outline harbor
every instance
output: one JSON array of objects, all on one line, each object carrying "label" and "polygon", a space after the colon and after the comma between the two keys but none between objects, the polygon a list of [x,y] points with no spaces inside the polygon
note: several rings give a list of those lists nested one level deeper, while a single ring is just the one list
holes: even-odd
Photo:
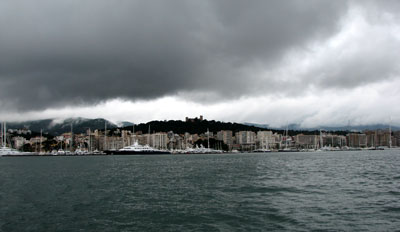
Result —
[{"label": "harbor", "polygon": [[[213,132],[208,129],[202,133],[200,129],[195,129],[201,133],[191,133],[187,132],[181,134],[172,132],[175,128],[167,128],[167,131],[151,131],[150,122],[146,134],[141,130],[135,130],[135,126],[120,128],[107,128],[107,122],[105,121],[103,129],[95,129],[87,128],[86,133],[74,133],[72,123],[69,131],[53,136],[46,133],[44,136],[43,129],[37,132],[19,128],[7,128],[6,122],[2,122],[0,156],[77,156],[100,155],[126,155],[189,154],[262,153],[287,152],[315,152],[380,150],[397,149],[400,144],[400,131],[392,131],[390,126],[386,129],[356,131],[328,131],[324,130],[314,131],[291,131],[287,129],[280,131],[267,130],[262,128],[248,127],[248,131],[237,131],[224,128],[226,123],[220,123],[222,130]],[[189,119],[180,123],[193,127],[200,123],[207,125],[210,122],[201,118]]]}]

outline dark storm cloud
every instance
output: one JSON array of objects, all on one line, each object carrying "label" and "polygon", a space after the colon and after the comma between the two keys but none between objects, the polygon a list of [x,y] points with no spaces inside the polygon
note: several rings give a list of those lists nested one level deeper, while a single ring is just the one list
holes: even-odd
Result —
[{"label": "dark storm cloud", "polygon": [[[173,1],[83,0],[56,1],[50,0],[29,1],[9,0],[0,2],[0,105],[23,110],[78,104],[89,104],[113,98],[148,99],[185,92],[209,92],[227,97],[249,95],[254,89],[258,89],[258,77],[251,71],[254,64],[261,64],[267,68],[273,68],[289,49],[300,48],[310,41],[326,38],[336,31],[339,19],[346,13],[347,6],[344,2],[336,1],[289,0],[285,1]],[[274,82],[280,81],[271,77],[264,90],[273,91]]]}]

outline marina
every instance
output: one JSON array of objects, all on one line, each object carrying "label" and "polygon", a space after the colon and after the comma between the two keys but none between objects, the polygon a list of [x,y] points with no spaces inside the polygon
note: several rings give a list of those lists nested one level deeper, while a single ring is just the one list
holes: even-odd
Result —
[{"label": "marina", "polygon": [[[359,151],[397,149],[400,144],[400,130],[392,131],[391,126],[385,129],[358,131],[328,131],[324,130],[314,131],[289,131],[287,126],[282,132],[249,126],[244,127],[250,130],[242,131],[232,127],[233,131],[227,129],[231,124],[218,121],[220,130],[207,130],[203,132],[194,126],[202,124],[208,125],[212,122],[205,119],[201,116],[201,120],[196,118],[180,122],[181,127],[171,127],[170,122],[160,122],[165,131],[152,132],[150,128],[151,122],[140,125],[143,130],[135,131],[135,126],[122,128],[107,128],[108,121],[104,120],[104,127],[93,130],[89,127],[85,127],[86,131],[82,134],[82,128],[76,125],[75,129],[80,130],[81,133],[74,133],[72,123],[63,126],[64,130],[57,135],[43,134],[43,129],[38,132],[28,130],[24,128],[7,128],[6,123],[2,123],[0,156],[76,156],[99,155],[126,155],[189,154],[267,153],[306,152]],[[186,132],[174,133],[173,131],[186,126],[190,130],[198,131],[192,133]],[[144,135],[143,126],[147,127],[148,132]]]}]

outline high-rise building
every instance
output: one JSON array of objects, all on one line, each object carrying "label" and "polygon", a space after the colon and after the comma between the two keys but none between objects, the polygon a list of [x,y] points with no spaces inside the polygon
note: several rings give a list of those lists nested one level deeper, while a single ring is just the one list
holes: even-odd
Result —
[{"label": "high-rise building", "polygon": [[302,148],[313,149],[317,149],[319,140],[319,135],[309,135],[299,134],[295,136],[295,140],[296,146],[298,146]]},{"label": "high-rise building", "polygon": [[[341,147],[346,146],[346,137],[344,136],[332,134],[325,134],[323,137],[323,146],[332,147]],[[362,139],[360,146],[361,144],[363,148],[365,146],[366,142],[363,140]],[[364,134],[364,137],[362,136],[360,137],[364,138],[366,136]]]},{"label": "high-rise building", "polygon": [[346,136],[347,138],[347,143],[349,147],[367,147],[367,135],[365,134],[353,133],[351,133]]},{"label": "high-rise building", "polygon": [[389,130],[384,130],[378,129],[380,130],[372,130],[364,131],[364,132],[367,136],[367,146],[370,147],[389,146],[390,141],[391,137]]},{"label": "high-rise building", "polygon": [[168,134],[163,132],[158,133],[153,134],[150,136],[151,140],[150,145],[155,148],[160,149],[167,149],[168,147],[168,142],[169,142],[168,138]]},{"label": "high-rise building", "polygon": [[256,149],[255,148],[256,139],[256,135],[255,132],[249,131],[240,131],[236,133],[235,132],[236,143],[239,144],[242,150],[247,150],[247,151]]},{"label": "high-rise building", "polygon": [[226,145],[228,145],[229,150],[231,150],[233,143],[233,132],[229,130],[223,130],[218,132],[217,133],[217,140],[223,141]]},{"label": "high-rise building", "polygon": [[273,135],[272,131],[258,131],[257,134],[257,143],[259,148],[267,148],[271,147],[271,146],[274,142]]}]

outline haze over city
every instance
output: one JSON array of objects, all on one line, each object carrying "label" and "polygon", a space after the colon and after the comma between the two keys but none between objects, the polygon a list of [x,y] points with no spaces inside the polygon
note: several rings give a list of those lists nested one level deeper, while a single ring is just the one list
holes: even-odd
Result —
[{"label": "haze over city", "polygon": [[17,121],[51,118],[83,117],[94,118],[101,117],[113,121],[145,122],[152,120],[177,119],[202,115],[214,120],[261,123],[276,126],[297,123],[304,127],[382,124],[400,125],[400,109],[397,105],[400,98],[400,52],[399,1],[166,1],[122,1],[90,0],[86,1],[14,0],[0,2],[0,120]]}]

